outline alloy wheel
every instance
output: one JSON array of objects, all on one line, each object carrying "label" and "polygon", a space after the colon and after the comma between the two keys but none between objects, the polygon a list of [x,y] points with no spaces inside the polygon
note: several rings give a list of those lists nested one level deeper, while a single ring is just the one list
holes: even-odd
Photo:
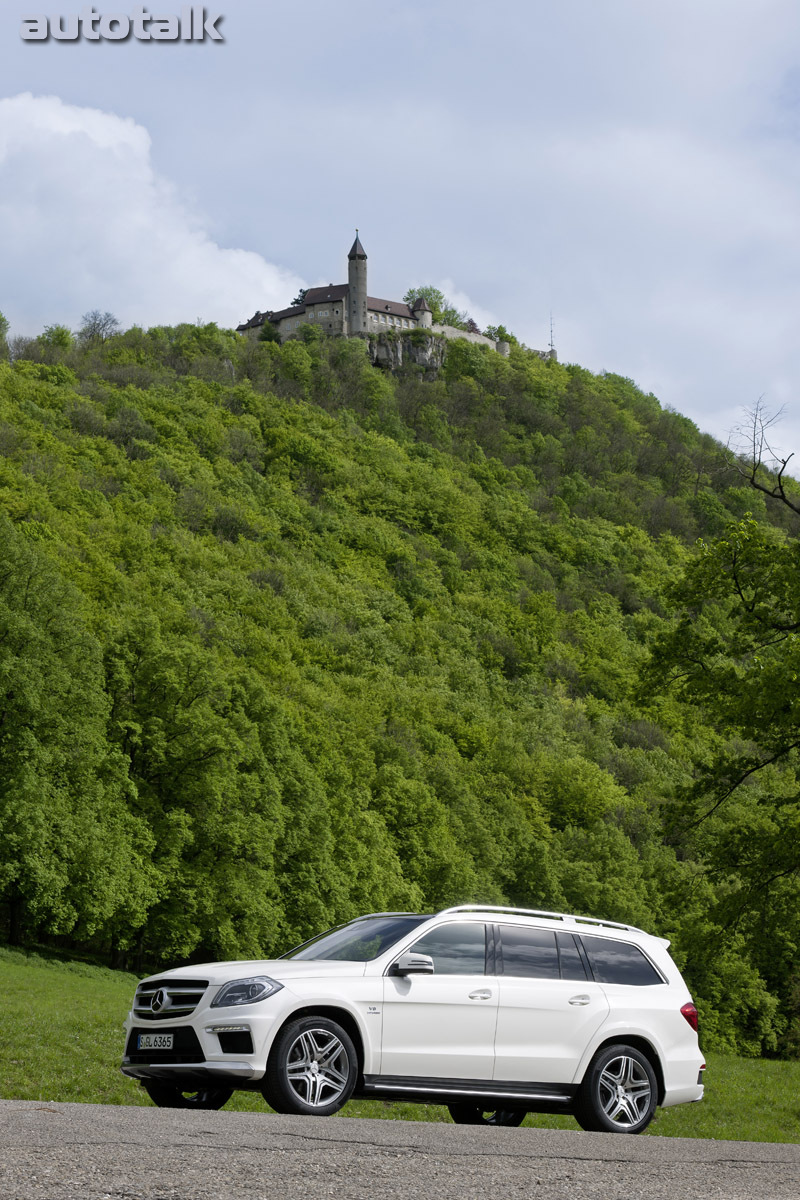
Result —
[{"label": "alloy wheel", "polygon": [[347,1050],[338,1037],[328,1029],[312,1028],[300,1032],[289,1048],[286,1061],[286,1077],[292,1091],[309,1107],[323,1107],[337,1101],[348,1085],[350,1068]]},{"label": "alloy wheel", "polygon": [[622,1127],[634,1127],[647,1115],[651,1104],[652,1089],[650,1080],[642,1064],[629,1055],[619,1055],[608,1062],[600,1074],[598,1081],[598,1097],[601,1108],[609,1120]]}]

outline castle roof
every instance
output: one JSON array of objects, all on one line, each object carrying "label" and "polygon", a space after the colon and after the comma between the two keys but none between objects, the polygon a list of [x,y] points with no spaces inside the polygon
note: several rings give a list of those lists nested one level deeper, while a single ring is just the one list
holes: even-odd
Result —
[{"label": "castle roof", "polygon": [[426,300],[423,296],[419,296],[415,301],[412,307],[412,312],[432,311]]},{"label": "castle roof", "polygon": [[300,315],[306,311],[306,305],[303,304],[290,307],[270,313],[269,316],[270,321],[275,322],[288,317]]},{"label": "castle roof", "polygon": [[401,302],[389,301],[382,299],[372,297],[368,297],[367,302],[368,311],[372,311],[410,318],[413,318],[413,313],[407,304]]},{"label": "castle roof", "polygon": [[305,304],[310,304],[322,302],[327,300],[334,301],[340,301],[347,297],[349,290],[349,284],[341,284],[339,285],[330,285],[308,289],[305,295]]},{"label": "castle roof", "polygon": [[266,318],[270,316],[270,313],[262,313],[259,309],[252,318],[236,327],[236,332],[244,332],[252,328],[256,328],[262,326]]},{"label": "castle roof", "polygon": [[361,243],[357,233],[352,247],[348,255],[348,259],[361,258],[367,259],[366,253]]}]

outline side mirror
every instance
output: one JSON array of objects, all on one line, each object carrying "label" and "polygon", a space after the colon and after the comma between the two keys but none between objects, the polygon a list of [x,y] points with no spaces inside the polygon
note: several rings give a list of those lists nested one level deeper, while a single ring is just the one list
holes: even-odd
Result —
[{"label": "side mirror", "polygon": [[434,966],[433,959],[428,955],[411,952],[406,952],[397,959],[390,969],[390,974],[405,976],[412,974],[434,974]]}]

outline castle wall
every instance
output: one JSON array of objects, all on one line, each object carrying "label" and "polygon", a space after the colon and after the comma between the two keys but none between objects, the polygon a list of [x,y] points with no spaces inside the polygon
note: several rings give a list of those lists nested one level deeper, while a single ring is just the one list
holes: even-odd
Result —
[{"label": "castle wall", "polygon": [[373,333],[380,333],[392,329],[398,331],[416,328],[418,323],[413,319],[405,318],[384,312],[369,310],[366,332]]},{"label": "castle wall", "polygon": [[347,312],[347,298],[340,301],[326,301],[306,306],[306,313],[298,319],[303,323],[309,323],[319,327],[329,334],[334,335],[341,335],[346,332]]},{"label": "castle wall", "polygon": [[450,340],[455,339],[462,338],[476,344],[485,345],[494,350],[498,349],[498,343],[483,334],[478,333],[474,333],[450,326],[437,324],[433,324],[432,328],[433,332],[439,333]]}]

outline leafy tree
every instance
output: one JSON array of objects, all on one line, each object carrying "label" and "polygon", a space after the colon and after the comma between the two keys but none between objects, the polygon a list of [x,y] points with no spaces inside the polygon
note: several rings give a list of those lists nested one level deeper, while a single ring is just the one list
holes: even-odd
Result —
[{"label": "leafy tree", "polygon": [[309,289],[305,288],[300,288],[295,298],[291,302],[291,307],[299,306],[304,304],[307,293]]},{"label": "leafy tree", "polygon": [[508,330],[502,323],[501,325],[489,326],[483,331],[486,336],[491,338],[496,341],[503,341],[507,342],[511,345],[518,346],[519,342],[516,336]]},{"label": "leafy tree", "polygon": [[724,898],[718,904],[718,920],[749,942],[752,958],[766,981],[787,999],[792,983],[787,967],[800,947],[800,722],[796,699],[796,681],[800,673],[800,544],[748,518],[730,526],[723,537],[704,545],[673,592],[681,611],[674,629],[660,638],[654,654],[654,667],[684,699],[699,707],[716,735],[704,756],[694,782],[684,790],[673,816],[674,836],[688,847],[699,847],[717,874],[726,880]]},{"label": "leafy tree", "polygon": [[417,299],[424,299],[432,311],[434,323],[442,323],[442,314],[448,303],[442,291],[429,284],[417,287],[409,288],[403,297],[403,301],[412,308]]},{"label": "leafy tree", "polygon": [[268,342],[281,343],[281,336],[277,326],[267,318],[264,321],[259,336],[259,341],[264,342]]},{"label": "leafy tree", "polygon": [[106,743],[107,702],[102,689],[99,645],[84,623],[80,598],[54,571],[40,547],[53,534],[45,524],[34,523],[17,532],[4,515],[0,519],[0,799],[0,903],[5,910],[9,939],[17,943],[48,934],[81,933],[85,938],[105,934],[118,921],[142,921],[153,897],[151,872],[146,859],[153,845],[125,806],[129,796],[120,758]]},{"label": "leafy tree", "polygon": [[62,351],[66,351],[72,348],[74,339],[72,333],[68,327],[56,324],[54,325],[46,326],[42,334],[40,334],[37,340],[42,346],[57,349]]},{"label": "leafy tree", "polygon": [[403,297],[404,302],[412,307],[415,301],[420,298],[425,299],[432,311],[434,323],[450,325],[459,328],[468,329],[469,314],[464,311],[458,310],[444,295],[440,290],[430,285],[426,285],[409,289]]}]

